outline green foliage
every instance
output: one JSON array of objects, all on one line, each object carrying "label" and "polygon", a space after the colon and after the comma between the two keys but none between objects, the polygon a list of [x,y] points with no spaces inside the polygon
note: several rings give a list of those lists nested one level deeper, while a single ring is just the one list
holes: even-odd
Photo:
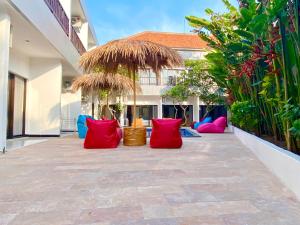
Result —
[{"label": "green foliage", "polygon": [[275,140],[285,139],[288,149],[300,152],[299,146],[293,146],[292,128],[294,121],[300,118],[297,112],[300,102],[300,32],[299,1],[289,0],[271,0],[267,1],[247,0],[239,0],[240,6],[238,10],[230,4],[228,0],[223,0],[224,4],[228,11],[224,13],[215,12],[210,9],[206,10],[207,15],[205,19],[192,16],[186,17],[190,25],[198,31],[199,37],[206,41],[212,49],[206,56],[205,68],[212,80],[227,93],[229,105],[233,102],[248,102],[255,107],[257,115],[257,126],[262,134],[273,135]]},{"label": "green foliage", "polygon": [[206,109],[205,115],[209,113],[214,107],[216,105],[224,104],[224,93],[223,89],[218,86],[214,81],[208,71],[208,65],[206,60],[185,60],[185,67],[189,69],[183,72],[179,78],[178,77],[178,82],[183,85],[190,90],[191,95],[199,97],[203,103],[207,106]]},{"label": "green foliage", "polygon": [[298,106],[287,103],[286,103],[276,115],[280,117],[281,120],[289,122],[293,122],[293,121],[298,119],[299,117],[300,119],[300,108],[299,104]]},{"label": "green foliage", "polygon": [[291,132],[293,136],[295,136],[299,141],[300,137],[300,119],[298,119],[294,121],[291,128],[290,129]]},{"label": "green foliage", "polygon": [[230,109],[231,113],[232,113],[231,118],[232,123],[237,126],[243,129],[250,131],[254,131],[257,129],[258,121],[258,116],[257,114],[255,105],[247,101],[240,102],[236,101],[232,105]]},{"label": "green foliage", "polygon": [[120,102],[117,102],[115,105],[115,110],[117,114],[118,112],[118,114],[122,113],[125,108],[125,105]]},{"label": "green foliage", "polygon": [[[178,103],[182,109],[184,113],[184,121],[183,125],[186,125],[188,121],[187,120],[186,110],[188,106],[184,105],[184,102],[187,101],[190,96],[192,96],[192,93],[188,87],[182,83],[180,83],[172,87],[163,94],[162,97],[168,98],[172,99],[174,105],[174,107],[176,103]],[[175,114],[175,119],[177,115],[177,111],[175,106],[176,113]]]},{"label": "green foliage", "polygon": [[192,95],[190,90],[184,85],[183,84],[179,84],[172,87],[168,90],[162,95],[164,97],[171,98],[175,103],[182,104],[186,101],[188,100],[189,96],[191,96]]}]

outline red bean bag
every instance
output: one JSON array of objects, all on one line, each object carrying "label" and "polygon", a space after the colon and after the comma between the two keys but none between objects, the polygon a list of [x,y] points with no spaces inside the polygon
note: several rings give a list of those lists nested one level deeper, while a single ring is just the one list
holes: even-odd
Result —
[{"label": "red bean bag", "polygon": [[84,148],[88,149],[105,148],[116,148],[119,144],[120,141],[122,137],[122,133],[120,127],[119,129],[118,122],[115,120],[96,120],[86,119],[87,123],[88,129],[86,137],[84,143]]},{"label": "red bean bag", "polygon": [[105,116],[101,116],[101,120],[107,120],[109,119]]},{"label": "red bean bag", "polygon": [[197,129],[198,132],[201,133],[224,133],[226,127],[227,121],[226,117],[222,117],[224,116],[218,118],[212,123],[208,123],[200,125]]},{"label": "red bean bag", "polygon": [[150,147],[153,148],[180,148],[182,145],[182,140],[180,132],[180,128],[182,120],[180,119],[152,119],[152,130],[150,140]]}]

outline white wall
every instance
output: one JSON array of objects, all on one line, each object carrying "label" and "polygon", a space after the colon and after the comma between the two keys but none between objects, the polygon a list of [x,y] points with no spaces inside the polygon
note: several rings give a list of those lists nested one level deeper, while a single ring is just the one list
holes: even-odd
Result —
[{"label": "white wall", "polygon": [[6,146],[6,139],[7,117],[7,103],[8,81],[8,75],[9,55],[9,50],[10,28],[10,18],[6,13],[2,12],[0,7],[0,151],[2,151]]},{"label": "white wall", "polygon": [[139,95],[148,96],[146,95],[151,96],[155,95],[159,96],[165,92],[166,88],[166,86],[158,85],[141,85],[142,93],[138,94]]},{"label": "white wall", "polygon": [[[194,105],[195,101],[194,97],[190,97],[187,99],[188,100],[184,102],[184,105]],[[171,99],[165,99],[163,103],[165,105],[173,105],[173,103]]]},{"label": "white wall", "polygon": [[273,144],[255,136],[235,127],[230,127],[239,140],[248,148],[264,163],[266,167],[280,179],[282,183],[292,191],[293,191],[300,201],[300,156],[296,155]]},{"label": "white wall", "polygon": [[178,50],[179,54],[185,59],[189,59],[193,60],[204,59],[204,58],[207,53],[207,51],[191,50]]},{"label": "white wall", "polygon": [[60,60],[54,59],[31,59],[30,64],[31,75],[28,81],[27,86],[26,118],[26,134],[33,135],[59,135],[60,133],[61,98],[62,72],[62,65]]},{"label": "white wall", "polygon": [[[137,95],[136,104],[139,105],[158,105],[160,101],[161,97],[159,95],[155,96],[156,95],[148,96],[139,95],[138,97]],[[133,96],[128,96],[126,100],[126,104],[129,105],[133,105]]]},{"label": "white wall", "polygon": [[26,79],[28,79],[30,75],[30,58],[12,48],[10,49],[9,64],[9,71],[15,74],[23,77]]},{"label": "white wall", "polygon": [[82,42],[82,43],[86,50],[90,49],[89,48],[89,40],[88,42],[89,36],[89,24],[86,22],[84,22],[81,27],[80,32],[79,34],[78,32],[78,35],[80,39]]},{"label": "white wall", "polygon": [[48,7],[44,1],[34,1],[34,3],[28,3],[28,1],[20,0],[10,0],[18,9],[49,41],[68,62],[76,69],[80,72],[78,68],[78,64],[79,54],[78,52],[69,39],[69,38],[65,33],[55,17],[51,12]]},{"label": "white wall", "polygon": [[73,0],[59,0],[63,8],[66,13],[66,15],[69,17],[67,18],[71,18],[72,1]]}]

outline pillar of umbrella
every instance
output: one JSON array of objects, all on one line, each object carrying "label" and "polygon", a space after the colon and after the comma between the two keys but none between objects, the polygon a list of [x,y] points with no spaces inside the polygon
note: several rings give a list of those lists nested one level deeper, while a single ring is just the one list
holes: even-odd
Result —
[{"label": "pillar of umbrella", "polygon": [[126,69],[133,81],[133,123],[132,127],[124,128],[124,145],[135,146],[146,144],[146,128],[136,126],[136,76],[139,70],[152,69],[155,74],[159,77],[160,71],[164,68],[168,68],[177,67],[182,65],[182,57],[174,50],[165,46],[147,41],[123,39],[109,42],[107,44],[98,47],[82,55],[80,62],[81,67],[83,68],[85,72],[89,73],[98,68],[102,68],[104,72],[109,76],[116,73],[121,69]]}]

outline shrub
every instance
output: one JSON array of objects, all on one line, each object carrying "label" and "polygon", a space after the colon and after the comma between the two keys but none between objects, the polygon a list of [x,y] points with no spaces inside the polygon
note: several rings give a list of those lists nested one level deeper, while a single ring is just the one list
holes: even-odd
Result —
[{"label": "shrub", "polygon": [[248,131],[252,131],[252,132],[257,130],[258,121],[258,117],[255,105],[254,105],[248,101],[245,101],[239,102],[238,101],[233,103],[230,110],[232,115],[231,116],[231,121],[234,125],[239,127]]},{"label": "shrub", "polygon": [[296,139],[300,140],[300,119],[298,119],[294,121],[292,125],[292,129],[291,127],[290,131],[292,134],[292,135],[296,137]]}]

